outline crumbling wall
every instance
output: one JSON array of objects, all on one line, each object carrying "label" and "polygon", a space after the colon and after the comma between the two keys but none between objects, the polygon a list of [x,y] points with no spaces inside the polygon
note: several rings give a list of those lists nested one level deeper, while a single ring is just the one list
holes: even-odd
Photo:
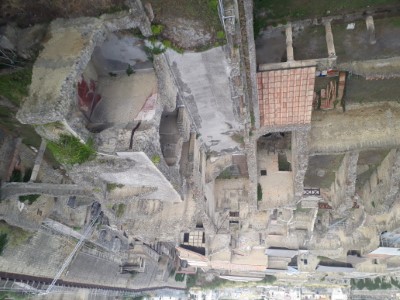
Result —
[{"label": "crumbling wall", "polygon": [[364,185],[360,193],[364,204],[368,210],[374,212],[379,211],[381,212],[389,210],[398,196],[399,191],[400,171],[400,149],[392,149],[387,155],[381,163],[371,175],[368,181]]},{"label": "crumbling wall", "polygon": [[307,171],[308,165],[308,159],[309,153],[308,144],[309,128],[301,128],[303,129],[296,130],[292,132],[292,166],[294,186],[294,201],[296,202],[300,200],[303,196],[304,184],[304,178]]},{"label": "crumbling wall", "polygon": [[347,152],[344,157],[340,166],[335,176],[335,180],[332,184],[330,189],[330,193],[332,204],[334,208],[342,207],[343,212],[347,208],[351,208],[353,203],[352,198],[355,193],[355,187],[357,175],[357,164],[359,153],[360,152],[355,151],[351,152]]},{"label": "crumbling wall", "polygon": [[[112,15],[104,15],[99,18],[57,19],[51,23],[48,35],[50,39],[44,44],[44,48],[35,62],[32,73],[32,81],[28,97],[17,114],[17,118],[24,124],[44,124],[58,122],[64,122],[69,124],[64,128],[86,140],[89,134],[85,127],[85,120],[76,107],[77,91],[75,83],[81,80],[81,76],[87,66],[96,45],[104,41],[108,32],[138,27],[142,30],[143,35],[147,36],[151,34],[150,24],[139,0],[132,0],[128,3],[132,9],[128,12],[122,12]],[[41,133],[45,134],[46,128],[41,128]]]}]

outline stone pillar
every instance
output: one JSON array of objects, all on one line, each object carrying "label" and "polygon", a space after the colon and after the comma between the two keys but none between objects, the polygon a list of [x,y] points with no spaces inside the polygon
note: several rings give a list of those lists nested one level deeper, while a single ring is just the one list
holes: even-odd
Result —
[{"label": "stone pillar", "polygon": [[385,201],[390,208],[398,197],[399,193],[400,171],[400,149],[395,149],[393,154],[393,159],[391,168],[389,171],[390,177],[389,184],[389,188]]},{"label": "stone pillar", "polygon": [[292,33],[292,27],[290,21],[287,25],[285,32],[286,34],[286,41],[287,57],[287,61],[293,61],[294,59],[294,54],[292,42],[293,42]]},{"label": "stone pillar", "polygon": [[331,26],[331,22],[330,20],[326,20],[325,22],[325,26],[326,40],[328,52],[328,57],[336,57],[336,54],[334,44],[333,35]]},{"label": "stone pillar", "polygon": [[46,149],[47,143],[45,139],[42,139],[41,144],[36,157],[33,169],[31,174],[30,181],[31,182],[32,182],[36,181],[37,177],[43,158],[44,153]]},{"label": "stone pillar", "polygon": [[355,193],[355,189],[357,174],[357,165],[359,153],[360,152],[354,151],[352,152],[347,152],[344,157],[340,167],[339,168],[336,173],[335,180],[332,184],[331,189],[331,197],[334,208],[338,208],[343,211],[347,209],[352,207],[353,203],[352,199]]},{"label": "stone pillar", "polygon": [[345,186],[345,199],[348,204],[352,206],[352,199],[355,193],[356,180],[357,176],[357,164],[359,155],[359,151],[352,151],[354,152],[346,153],[345,158],[346,161],[347,159],[347,168]]},{"label": "stone pillar", "polygon": [[296,202],[300,200],[303,196],[304,184],[304,179],[308,166],[308,159],[309,155],[308,142],[310,127],[296,130],[292,132],[292,170],[293,174],[294,194],[294,201]]},{"label": "stone pillar", "polygon": [[369,43],[372,45],[376,43],[375,29],[373,17],[371,16],[367,16],[366,21],[366,25],[369,36]]},{"label": "stone pillar", "polygon": [[246,144],[246,152],[248,169],[249,179],[249,211],[257,211],[257,190],[258,178],[257,155],[257,135],[249,136],[249,140]]}]

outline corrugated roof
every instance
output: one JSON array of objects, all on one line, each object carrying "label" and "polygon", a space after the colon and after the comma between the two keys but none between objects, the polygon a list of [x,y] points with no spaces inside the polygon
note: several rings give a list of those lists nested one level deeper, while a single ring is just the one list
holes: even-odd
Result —
[{"label": "corrugated roof", "polygon": [[288,125],[307,124],[311,123],[311,115],[314,89],[315,79],[315,67],[305,67],[307,68],[286,69],[261,72],[257,73],[257,81],[259,102],[260,118],[260,125],[265,126]]}]

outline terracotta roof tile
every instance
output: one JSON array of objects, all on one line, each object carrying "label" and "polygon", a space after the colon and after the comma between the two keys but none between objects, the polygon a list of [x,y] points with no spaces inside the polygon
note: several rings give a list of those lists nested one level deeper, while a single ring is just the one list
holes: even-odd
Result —
[{"label": "terracotta roof tile", "polygon": [[315,78],[315,67],[279,70],[260,72],[257,75],[257,79],[259,98],[260,120],[261,126],[288,125],[305,124],[311,123],[311,116],[313,97]]}]

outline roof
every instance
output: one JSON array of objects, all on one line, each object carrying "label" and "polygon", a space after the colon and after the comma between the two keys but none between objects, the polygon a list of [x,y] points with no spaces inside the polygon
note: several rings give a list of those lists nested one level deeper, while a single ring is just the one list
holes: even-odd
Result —
[{"label": "roof", "polygon": [[400,248],[382,247],[380,247],[368,254],[368,256],[376,256],[380,255],[395,256],[400,256]]},{"label": "roof", "polygon": [[277,70],[261,72],[257,73],[257,82],[259,102],[260,118],[260,126],[292,125],[307,124],[311,123],[311,115],[314,89],[315,79],[315,67],[307,67],[303,68]]},{"label": "roof", "polygon": [[284,257],[293,258],[296,254],[297,256],[298,252],[297,250],[281,249],[267,249],[265,252],[266,255],[271,256],[280,257]]},{"label": "roof", "polygon": [[355,270],[354,268],[348,267],[341,267],[327,266],[323,266],[319,265],[316,270],[318,271],[316,272],[354,272]]}]

